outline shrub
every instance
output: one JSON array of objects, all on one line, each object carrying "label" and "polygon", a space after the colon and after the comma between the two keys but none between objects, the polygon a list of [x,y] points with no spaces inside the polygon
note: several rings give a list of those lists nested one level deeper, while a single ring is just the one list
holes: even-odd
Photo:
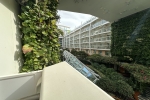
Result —
[{"label": "shrub", "polygon": [[96,84],[105,91],[108,92],[116,92],[116,89],[115,82],[114,82],[108,78],[106,77],[104,77],[100,79]]},{"label": "shrub", "polygon": [[[100,72],[106,76],[101,78],[100,79],[97,83],[96,83],[99,87],[108,92],[114,93],[118,93],[120,95],[124,98],[131,98],[133,93],[133,89],[127,82],[126,84],[126,79],[120,74],[116,72],[113,68],[108,68],[104,65],[100,65],[97,63],[92,63],[92,66],[95,68]],[[122,86],[123,85],[125,86]]]},{"label": "shrub", "polygon": [[97,81],[96,85],[97,85],[104,90],[104,91],[113,93],[118,94],[123,98],[132,98],[133,92],[134,94],[133,88],[124,81],[122,80],[112,80],[106,77],[102,77],[99,81]]},{"label": "shrub", "polygon": [[72,54],[75,56],[79,55],[78,54],[78,50],[77,52],[74,48],[73,50],[72,48],[71,53]]},{"label": "shrub", "polygon": [[83,51],[78,51],[77,56],[77,58],[83,60],[87,58],[88,54]]},{"label": "shrub", "polygon": [[88,54],[83,51],[77,51],[74,49],[72,49],[71,51],[71,55],[72,54],[78,58],[78,59],[85,60],[87,58]]},{"label": "shrub", "polygon": [[121,80],[118,80],[116,83],[116,91],[124,97],[132,98],[132,96],[134,92],[132,87],[125,82]]},{"label": "shrub", "polygon": [[97,69],[100,69],[100,65],[97,63],[92,63],[92,66]]},{"label": "shrub", "polygon": [[101,56],[98,54],[92,54],[94,55],[89,55],[91,56],[87,57],[87,60],[91,60],[89,61],[94,62],[105,64],[118,64],[117,59],[114,57],[115,58],[111,57],[105,57]]},{"label": "shrub", "polygon": [[118,73],[116,72],[115,71],[113,68],[106,68],[106,70],[104,74],[108,76],[109,77],[111,73]]},{"label": "shrub", "polygon": [[[94,66],[94,67],[98,69],[99,68],[100,68],[99,70],[104,73],[105,73],[105,68],[99,67],[99,65],[96,65],[99,63],[101,63],[108,64],[106,63],[116,65],[121,67],[128,71],[134,78],[135,80],[142,83],[146,83],[150,84],[150,68],[147,67],[143,65],[137,64],[122,63],[117,61],[115,58],[108,57],[103,57],[99,55],[92,55],[87,58],[87,59],[92,62],[96,64],[92,66]],[[111,59],[110,61],[109,59],[108,62],[106,58]]]},{"label": "shrub", "polygon": [[115,72],[111,72],[108,77],[112,80],[116,80],[115,81],[119,80],[126,81],[124,77],[119,73]]},{"label": "shrub", "polygon": [[139,81],[137,82],[146,83],[150,83],[150,68],[148,68],[142,65],[136,64],[135,64],[121,63],[120,66],[121,66],[131,73],[135,80]]}]

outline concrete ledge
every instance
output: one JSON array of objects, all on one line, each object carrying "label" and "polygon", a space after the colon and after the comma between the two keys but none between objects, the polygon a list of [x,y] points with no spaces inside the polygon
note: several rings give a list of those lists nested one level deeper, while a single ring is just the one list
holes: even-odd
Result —
[{"label": "concrete ledge", "polygon": [[44,68],[42,76],[42,82],[40,96],[40,100],[114,100],[114,99],[101,89],[98,87],[84,76],[67,63],[66,62],[62,62],[58,64],[57,64]]}]

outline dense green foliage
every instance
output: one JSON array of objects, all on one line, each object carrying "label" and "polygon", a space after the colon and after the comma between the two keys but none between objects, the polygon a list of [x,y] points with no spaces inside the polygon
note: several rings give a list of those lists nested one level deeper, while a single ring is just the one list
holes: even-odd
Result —
[{"label": "dense green foliage", "polygon": [[99,65],[98,63],[94,63],[93,62],[92,67],[96,68],[99,72],[105,75],[105,78],[104,76],[100,78],[100,80],[96,83],[99,87],[108,92],[115,93],[113,94],[118,94],[123,98],[132,98],[133,90],[133,88],[128,84],[126,79],[120,74],[116,72],[113,68],[108,68],[104,65]]},{"label": "dense green foliage", "polygon": [[106,77],[102,77],[96,84],[101,88],[107,92],[116,92],[116,89],[115,82]]},{"label": "dense green foliage", "polygon": [[89,65],[87,66],[91,69],[102,78],[103,77],[105,77],[105,75],[98,70],[99,69],[92,67],[94,66]]},{"label": "dense green foliage", "polygon": [[139,82],[145,83],[149,83],[150,85],[150,68],[148,68],[142,65],[136,64],[135,64],[121,63],[120,66],[121,66],[131,73],[135,79],[136,80]]},{"label": "dense green foliage", "polygon": [[114,57],[108,57],[102,56],[98,54],[94,54],[89,56],[88,55],[87,60],[90,60],[92,62],[102,63],[109,64],[117,64],[118,63],[116,58]]},{"label": "dense green foliage", "polygon": [[74,48],[73,50],[72,48],[71,53],[79,59],[82,60],[87,59],[85,58],[89,55],[83,51],[76,51]]},{"label": "dense green foliage", "polygon": [[149,68],[150,64],[150,27],[150,9],[146,9],[148,10],[145,10],[121,19],[116,22],[115,21],[112,25],[112,37],[111,42],[112,40],[111,47],[111,52],[112,56],[117,56],[117,57],[119,61],[128,62],[132,62],[148,66]]},{"label": "dense green foliage", "polygon": [[60,54],[59,47],[58,38],[61,32],[59,32],[59,30],[56,25],[56,21],[57,21],[59,17],[57,15],[57,9],[58,1],[56,0],[49,0],[39,1],[37,4],[33,1],[35,0],[28,0],[30,1],[26,2],[25,3],[22,7],[21,15],[19,15],[20,20],[21,18],[22,24],[21,31],[23,35],[22,40],[23,48],[22,48],[24,55],[24,64],[22,68],[21,72],[25,72],[43,69],[44,67],[49,66],[53,64],[57,63],[60,61],[59,52]]},{"label": "dense green foliage", "polygon": [[77,51],[74,49],[72,49],[71,52],[71,54],[75,55],[74,56],[78,55],[78,51]]},{"label": "dense green foliage", "polygon": [[146,83],[150,84],[150,68],[145,67],[145,66],[138,64],[120,63],[122,62],[117,61],[116,58],[110,57],[105,57],[98,55],[94,55],[96,54],[89,56],[87,58],[89,61],[98,63],[103,64],[107,64],[116,65],[121,67],[125,69],[133,76],[135,80],[139,82]]}]

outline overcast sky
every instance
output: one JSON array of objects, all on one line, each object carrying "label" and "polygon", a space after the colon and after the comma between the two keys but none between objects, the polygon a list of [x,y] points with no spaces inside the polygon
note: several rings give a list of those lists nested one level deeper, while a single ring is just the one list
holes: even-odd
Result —
[{"label": "overcast sky", "polygon": [[88,20],[93,16],[91,15],[79,13],[70,12],[66,11],[59,10],[58,13],[59,16],[60,14],[60,20],[58,24],[58,25],[62,25],[70,27],[71,30],[75,29],[75,27],[77,27]]}]

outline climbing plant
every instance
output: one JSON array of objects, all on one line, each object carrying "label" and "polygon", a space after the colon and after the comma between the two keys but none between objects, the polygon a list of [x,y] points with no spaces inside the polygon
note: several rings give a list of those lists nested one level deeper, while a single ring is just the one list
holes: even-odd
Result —
[{"label": "climbing plant", "polygon": [[59,32],[59,30],[56,25],[56,23],[59,18],[57,15],[57,9],[58,1],[56,0],[40,0],[37,2],[36,2],[33,0],[29,0],[23,4],[21,13],[19,16],[22,22],[21,31],[23,35],[22,38],[22,42],[23,46],[22,48],[24,55],[24,64],[21,70],[21,72],[27,72],[31,71],[40,70],[47,66],[49,66],[59,62],[60,61],[59,52],[60,54],[59,48],[60,46],[58,42],[58,38],[61,32]]},{"label": "climbing plant", "polygon": [[111,52],[112,56],[117,56],[118,60],[121,61],[126,62],[130,62],[134,63],[143,64],[147,66],[150,66],[150,30],[150,9],[148,9],[143,11],[142,11],[124,18],[123,18],[112,24],[112,37]]}]

